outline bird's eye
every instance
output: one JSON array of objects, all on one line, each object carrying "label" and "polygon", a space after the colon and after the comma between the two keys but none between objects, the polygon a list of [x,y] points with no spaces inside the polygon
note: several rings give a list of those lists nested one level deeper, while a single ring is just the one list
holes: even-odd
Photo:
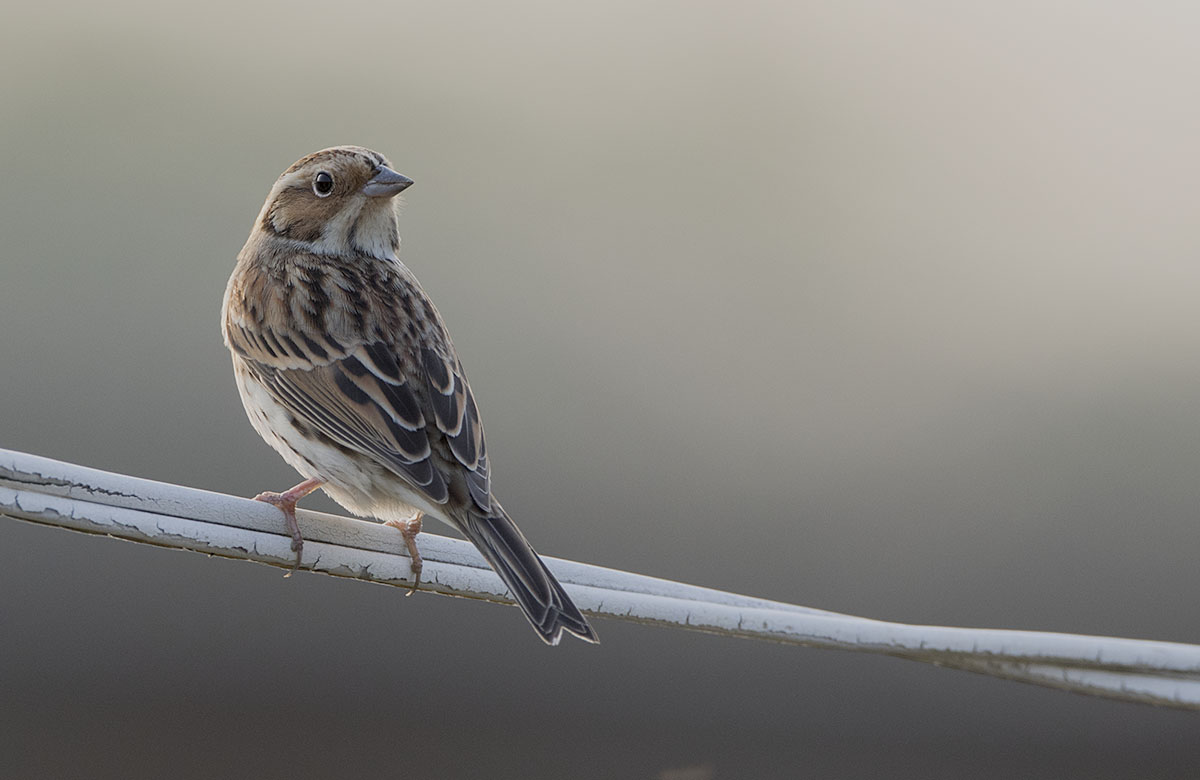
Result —
[{"label": "bird's eye", "polygon": [[313,180],[312,188],[314,193],[319,197],[326,197],[332,192],[334,184],[333,178],[328,172],[322,171],[317,173]]}]

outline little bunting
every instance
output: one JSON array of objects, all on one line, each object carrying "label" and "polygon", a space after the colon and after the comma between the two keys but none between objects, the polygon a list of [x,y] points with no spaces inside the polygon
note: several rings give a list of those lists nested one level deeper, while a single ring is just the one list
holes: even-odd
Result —
[{"label": "little bunting", "polygon": [[231,351],[238,390],[252,426],[305,480],[288,491],[256,496],[282,509],[299,566],[303,543],[295,518],[296,501],[319,488],[348,510],[398,528],[410,554],[415,587],[422,565],[416,541],[425,514],[445,522],[473,543],[504,582],[538,634],[547,644],[557,644],[564,631],[593,643],[598,636],[492,493],[490,464],[478,407],[440,313],[399,257],[398,194],[413,184],[380,154],[362,147],[342,146],[315,152],[294,163],[275,182],[240,254],[226,290],[222,314],[223,341]]}]

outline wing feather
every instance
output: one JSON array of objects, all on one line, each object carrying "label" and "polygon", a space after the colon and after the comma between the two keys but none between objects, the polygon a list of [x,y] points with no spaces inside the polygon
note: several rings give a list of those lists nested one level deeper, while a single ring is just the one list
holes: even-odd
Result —
[{"label": "wing feather", "polygon": [[465,471],[468,489],[475,504],[484,511],[491,511],[490,474],[483,431],[478,408],[460,363],[456,357],[445,355],[429,346],[422,348],[421,364],[425,371],[429,400],[434,412],[434,422],[446,439],[452,454]]},{"label": "wing feather", "polygon": [[251,369],[276,400],[306,426],[313,429],[342,446],[369,456],[412,484],[435,503],[444,503],[448,497],[447,483],[431,462],[431,446],[425,426],[414,424],[413,411],[419,421],[421,416],[411,392],[403,386],[387,385],[388,391],[368,392],[360,382],[373,382],[374,374],[356,378],[353,373],[363,365],[352,357],[308,370],[278,368],[256,362],[250,363]]}]

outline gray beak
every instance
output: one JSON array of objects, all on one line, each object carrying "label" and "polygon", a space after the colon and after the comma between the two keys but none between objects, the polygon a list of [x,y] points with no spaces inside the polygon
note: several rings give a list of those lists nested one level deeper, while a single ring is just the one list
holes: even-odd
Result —
[{"label": "gray beak", "polygon": [[392,197],[413,184],[412,180],[386,167],[380,166],[374,177],[367,182],[362,189],[363,194],[372,197]]}]

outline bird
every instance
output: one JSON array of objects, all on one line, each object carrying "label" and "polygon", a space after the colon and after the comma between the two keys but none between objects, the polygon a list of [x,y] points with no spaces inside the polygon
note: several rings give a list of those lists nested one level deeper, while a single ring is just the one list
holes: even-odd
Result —
[{"label": "bird", "polygon": [[414,183],[379,153],[360,146],[337,146],[311,153],[292,164],[275,181],[239,255],[225,291],[221,320],[224,343],[231,353],[237,389],[252,427],[305,479],[283,493],[263,492],[254,498],[280,507],[300,566],[303,542],[294,514],[297,501],[319,488],[353,514],[397,528],[409,552],[415,591],[422,563],[416,541],[425,515],[441,520],[473,543],[502,580],[543,642],[555,646],[565,633],[593,643],[599,641],[594,630],[493,494],[491,466],[477,404],[440,312],[400,257],[399,194]]}]

